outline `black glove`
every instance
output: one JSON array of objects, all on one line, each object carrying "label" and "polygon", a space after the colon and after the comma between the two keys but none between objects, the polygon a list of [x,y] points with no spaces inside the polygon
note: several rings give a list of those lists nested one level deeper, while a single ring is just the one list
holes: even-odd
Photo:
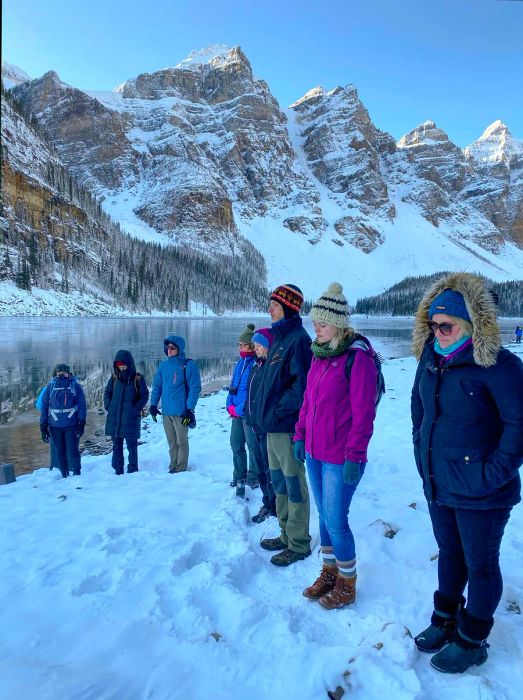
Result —
[{"label": "black glove", "polygon": [[84,421],[79,421],[75,433],[75,437],[78,438],[82,437],[84,434],[86,422]]},{"label": "black glove", "polygon": [[195,422],[195,416],[194,411],[190,409],[186,409],[186,411],[181,415],[181,419],[182,425],[186,427],[189,426]]},{"label": "black glove", "polygon": [[157,421],[157,416],[162,414],[161,413],[157,406],[153,405],[151,405],[149,411],[150,415],[151,415],[154,422],[156,423]]},{"label": "black glove", "polygon": [[49,443],[50,437],[50,435],[49,430],[47,425],[43,425],[40,427],[41,433],[41,438],[44,443]]}]

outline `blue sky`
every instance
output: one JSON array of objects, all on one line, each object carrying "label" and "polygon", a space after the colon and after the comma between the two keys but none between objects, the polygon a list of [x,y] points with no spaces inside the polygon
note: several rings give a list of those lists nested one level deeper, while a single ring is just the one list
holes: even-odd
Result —
[{"label": "blue sky", "polygon": [[258,77],[265,79],[283,108],[318,84],[328,89],[353,82],[376,125],[397,138],[427,119],[433,119],[460,147],[472,142],[496,118],[506,122],[514,135],[523,138],[523,2],[516,0],[274,0],[201,0],[194,2],[172,0],[2,0],[2,58],[23,68],[34,78],[54,69],[63,81],[81,89],[108,89],[143,72],[151,72],[178,63],[193,50],[212,44],[241,45]]}]

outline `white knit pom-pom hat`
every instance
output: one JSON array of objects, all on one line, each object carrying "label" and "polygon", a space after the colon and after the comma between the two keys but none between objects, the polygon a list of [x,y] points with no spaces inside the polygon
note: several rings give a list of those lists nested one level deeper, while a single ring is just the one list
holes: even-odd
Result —
[{"label": "white knit pom-pom hat", "polygon": [[349,306],[347,300],[343,294],[343,288],[341,284],[334,281],[315,303],[312,308],[309,315],[312,321],[320,323],[327,323],[335,326],[339,328],[349,328]]}]

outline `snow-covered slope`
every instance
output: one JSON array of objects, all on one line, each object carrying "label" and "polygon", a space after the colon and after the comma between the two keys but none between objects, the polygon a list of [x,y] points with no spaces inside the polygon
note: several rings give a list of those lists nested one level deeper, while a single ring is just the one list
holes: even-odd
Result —
[{"label": "snow-covered slope", "polygon": [[257,526],[249,520],[262,504],[258,488],[243,502],[228,485],[232,470],[224,392],[198,402],[198,427],[190,433],[190,471],[173,476],[167,473],[168,451],[162,426],[147,419],[139,452],[140,472],[117,477],[111,472],[110,457],[83,457],[82,476],[61,480],[56,470],[41,469],[0,489],[0,598],[3,602],[0,646],[2,665],[1,700],[23,699],[150,700],[327,700],[327,691],[344,691],[344,700],[519,700],[523,683],[523,580],[520,569],[523,546],[523,506],[513,508],[500,551],[505,590],[495,616],[488,662],[459,677],[440,674],[429,666],[430,656],[417,652],[412,637],[429,623],[437,577],[437,548],[411,449],[410,392],[416,365],[411,357],[385,363],[387,391],[379,407],[366,472],[351,504],[350,519],[358,555],[358,590],[356,604],[340,611],[327,611],[301,595],[321,569],[317,515],[311,504],[312,556],[284,570],[269,564],[270,555],[259,547],[260,538],[277,536],[279,529],[275,517]]},{"label": "snow-covered slope", "polygon": [[2,81],[6,89],[9,89],[26,81],[30,81],[31,79],[29,75],[22,69],[15,65],[2,60],[1,65],[1,71]]}]

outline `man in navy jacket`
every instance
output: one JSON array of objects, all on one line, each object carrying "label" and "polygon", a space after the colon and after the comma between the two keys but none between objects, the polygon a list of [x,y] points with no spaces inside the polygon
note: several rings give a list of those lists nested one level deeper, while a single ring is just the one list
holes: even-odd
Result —
[{"label": "man in navy jacket", "polygon": [[280,551],[270,559],[274,565],[287,566],[310,555],[310,539],[309,529],[310,503],[304,465],[295,458],[292,438],[302,402],[312,356],[310,348],[311,338],[303,328],[299,313],[303,304],[302,291],[294,285],[287,284],[278,286],[272,293],[269,306],[274,340],[265,364],[263,381],[257,398],[255,422],[266,432],[271,478],[276,496],[276,509],[281,531],[279,538],[261,540],[261,547],[270,551]]}]

